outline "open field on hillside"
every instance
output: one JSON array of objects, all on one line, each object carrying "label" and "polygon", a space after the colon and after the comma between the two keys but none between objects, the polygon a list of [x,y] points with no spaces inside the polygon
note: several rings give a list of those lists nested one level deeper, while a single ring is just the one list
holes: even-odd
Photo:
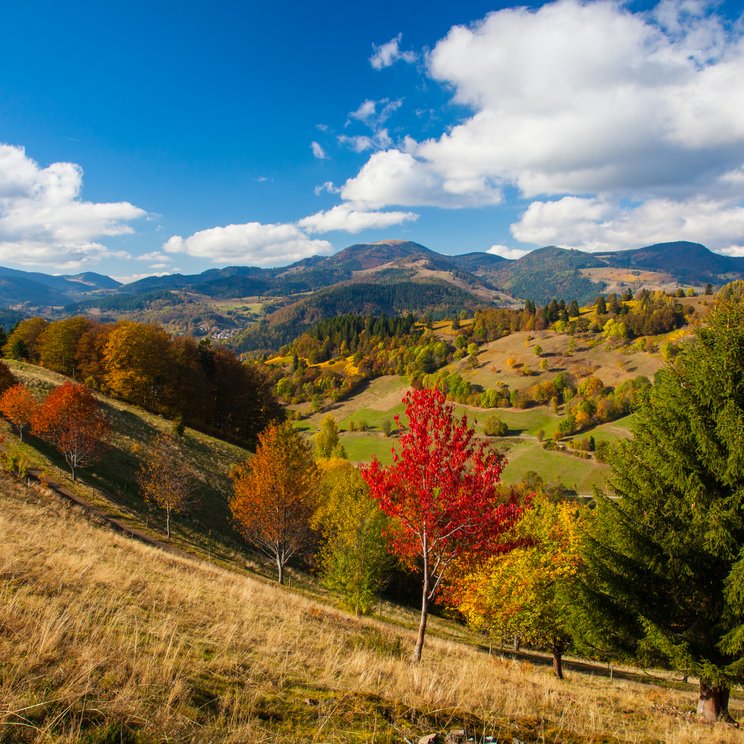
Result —
[{"label": "open field on hillside", "polygon": [[571,454],[554,451],[546,451],[538,441],[527,439],[517,440],[508,440],[507,464],[502,474],[503,482],[509,484],[520,482],[528,472],[536,473],[547,483],[558,482],[582,495],[591,494],[594,486],[602,487],[605,482],[605,473],[608,468],[592,459],[583,459]]},{"label": "open field on hillside", "polygon": [[[560,372],[567,371],[580,378],[591,374],[600,378],[607,386],[614,386],[630,378],[644,375],[650,379],[664,364],[659,356],[629,348],[608,348],[606,343],[600,342],[590,346],[585,340],[577,339],[575,350],[568,355],[569,337],[549,331],[520,331],[484,345],[478,356],[478,366],[472,369],[468,362],[457,363],[457,371],[467,380],[487,388],[492,387],[498,382],[507,383],[511,389],[526,389],[542,381],[554,378]],[[544,359],[548,368],[542,371],[539,364]],[[536,356],[535,347],[542,347],[541,357]],[[528,377],[523,374],[525,366],[532,372]],[[506,362],[510,359],[515,360],[513,368]]]},{"label": "open field on hillside", "polygon": [[[10,742],[195,742],[399,742],[429,733],[466,727],[478,737],[491,736],[505,742],[675,742],[679,744],[733,744],[742,738],[733,728],[701,726],[690,719],[697,695],[690,685],[617,672],[613,678],[570,671],[564,683],[552,678],[549,666],[502,659],[456,642],[429,638],[421,665],[413,669],[407,660],[414,632],[374,620],[360,619],[264,581],[230,572],[201,561],[169,555],[96,527],[55,499],[0,475],[0,628],[0,669],[1,675],[0,740]],[[731,701],[734,716],[744,715],[741,699]],[[402,614],[400,623],[411,626],[414,616]]]},{"label": "open field on hillside", "polygon": [[[27,466],[43,472],[44,477],[64,485],[78,496],[123,524],[145,529],[154,535],[164,533],[164,518],[162,512],[146,504],[140,496],[137,484],[137,473],[147,447],[159,433],[173,433],[173,422],[120,401],[101,396],[100,400],[113,430],[101,461],[91,468],[79,471],[79,481],[73,485],[63,459],[54,448],[33,437],[21,444],[4,421],[0,419],[0,431],[8,432],[0,449],[14,453],[24,461]],[[181,441],[184,456],[192,466],[196,477],[192,508],[187,516],[174,516],[172,524],[174,530],[173,543],[182,549],[222,556],[226,560],[233,560],[237,556],[248,556],[238,535],[231,525],[228,501],[232,488],[229,474],[231,467],[245,459],[247,450],[187,428]],[[8,361],[16,377],[41,397],[53,387],[62,383],[66,378],[43,368],[18,362]]]}]

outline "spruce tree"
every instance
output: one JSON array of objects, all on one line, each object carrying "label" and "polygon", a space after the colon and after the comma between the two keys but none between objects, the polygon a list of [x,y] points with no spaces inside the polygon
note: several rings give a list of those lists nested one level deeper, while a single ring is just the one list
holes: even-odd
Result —
[{"label": "spruce tree", "polygon": [[599,495],[595,518],[585,540],[585,574],[573,612],[574,633],[585,650],[616,658],[628,654],[652,662],[661,662],[700,680],[698,713],[708,720],[728,719],[729,687],[744,679],[744,282],[735,282],[719,294],[718,303],[705,323],[669,366],[659,373],[647,401],[638,412],[634,438],[621,444],[611,460],[610,495]]}]

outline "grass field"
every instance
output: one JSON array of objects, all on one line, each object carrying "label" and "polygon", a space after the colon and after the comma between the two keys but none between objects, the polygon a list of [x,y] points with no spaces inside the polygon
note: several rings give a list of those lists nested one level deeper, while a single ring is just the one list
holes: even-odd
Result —
[{"label": "grass field", "polygon": [[[144,523],[153,533],[165,531],[163,513],[144,502],[139,494],[137,475],[143,455],[149,443],[160,433],[172,433],[173,422],[122,402],[101,396],[101,402],[111,426],[111,434],[102,458],[94,467],[79,471],[79,481],[73,485],[63,459],[56,450],[39,439],[30,436],[21,444],[14,435],[8,433],[2,448],[14,451],[26,461],[27,465],[42,470],[50,480],[62,483],[87,501],[123,523],[138,526]],[[232,490],[229,474],[231,467],[245,459],[249,452],[241,448],[187,428],[181,442],[184,456],[192,465],[196,476],[191,509],[187,516],[173,516],[173,543],[180,547],[200,553],[221,554],[228,560],[232,560],[235,554],[249,556],[232,524],[227,502]],[[41,397],[51,388],[62,383],[66,378],[39,367],[17,362],[8,361],[16,377]],[[0,419],[0,430],[9,432],[8,425]]]},{"label": "grass field", "polygon": [[508,463],[502,474],[503,482],[509,484],[519,482],[529,472],[536,472],[547,483],[559,482],[581,494],[591,494],[594,486],[602,487],[604,483],[604,475],[607,468],[592,459],[583,459],[567,453],[544,450],[541,443],[535,440],[512,440],[507,440],[511,445],[506,454]]},{"label": "grass field", "polygon": [[[413,667],[408,660],[414,637],[415,614],[400,610],[395,624],[357,618],[289,589],[134,542],[89,522],[41,490],[26,488],[0,473],[0,690],[0,740],[17,744],[129,743],[382,742],[417,741],[422,735],[465,728],[479,738],[489,736],[500,742],[627,743],[732,744],[742,740],[738,730],[699,725],[690,718],[697,697],[694,688],[664,675],[646,677],[631,670],[617,670],[612,680],[595,667],[591,675],[568,668],[567,681],[557,681],[547,665],[515,661],[436,636],[447,624],[434,617],[421,665]],[[730,712],[744,716],[741,699],[733,698]]]}]

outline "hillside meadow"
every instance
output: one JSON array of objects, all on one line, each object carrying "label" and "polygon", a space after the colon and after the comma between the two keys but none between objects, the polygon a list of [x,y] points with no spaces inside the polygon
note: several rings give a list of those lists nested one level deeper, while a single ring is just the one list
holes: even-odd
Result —
[{"label": "hillside meadow", "polygon": [[[549,667],[490,655],[484,649],[436,637],[436,622],[420,666],[412,667],[408,660],[414,633],[398,625],[357,618],[297,592],[190,557],[173,555],[115,534],[83,518],[79,512],[38,487],[27,488],[5,474],[0,475],[0,569],[2,576],[0,611],[0,742],[137,742],[410,742],[425,734],[465,728],[475,736],[505,742],[659,742],[732,744],[742,740],[738,730],[697,724],[691,719],[696,697],[693,687],[665,679],[635,675],[570,672],[563,683],[552,677]],[[734,716],[744,715],[740,699],[731,705]]]}]

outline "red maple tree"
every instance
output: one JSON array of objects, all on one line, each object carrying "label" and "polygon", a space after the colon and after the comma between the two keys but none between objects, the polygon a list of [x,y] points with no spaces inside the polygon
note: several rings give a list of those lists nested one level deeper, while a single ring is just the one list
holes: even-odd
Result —
[{"label": "red maple tree", "polygon": [[503,457],[484,442],[477,440],[465,417],[459,420],[454,417],[453,408],[440,390],[423,389],[409,392],[404,399],[409,425],[408,431],[400,438],[400,454],[393,447],[393,464],[383,468],[376,458],[362,473],[381,509],[393,519],[394,528],[389,533],[390,548],[412,567],[418,567],[422,573],[422,597],[420,627],[413,657],[414,663],[421,660],[429,608],[449,568],[456,559],[506,550],[498,540],[519,518],[522,508],[515,503],[500,500],[497,487],[504,462]]},{"label": "red maple tree", "polygon": [[33,413],[31,424],[33,433],[50,442],[60,451],[71,471],[73,481],[75,482],[78,468],[87,467],[96,462],[100,454],[102,444],[109,431],[109,427],[99,403],[85,386],[68,381],[51,391]]}]

